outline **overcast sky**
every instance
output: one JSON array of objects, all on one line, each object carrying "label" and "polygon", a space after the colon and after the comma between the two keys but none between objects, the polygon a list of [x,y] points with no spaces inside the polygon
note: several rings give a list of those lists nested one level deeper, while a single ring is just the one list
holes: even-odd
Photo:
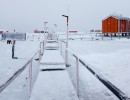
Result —
[{"label": "overcast sky", "polygon": [[4,29],[12,31],[15,29],[16,31],[25,32],[33,32],[34,29],[38,29],[42,30],[44,27],[44,22],[46,21],[48,22],[47,26],[50,28],[54,28],[54,24],[57,24],[58,31],[65,31],[66,29],[65,24],[66,26],[66,19],[61,15],[63,14],[67,15],[68,13],[68,6],[69,8],[69,12],[70,20],[69,29],[72,30],[84,31],[92,29],[101,29],[101,25],[102,19],[103,19],[111,14],[115,13],[116,14],[122,14],[122,16],[126,17],[130,17],[130,0],[0,0],[0,29]]}]

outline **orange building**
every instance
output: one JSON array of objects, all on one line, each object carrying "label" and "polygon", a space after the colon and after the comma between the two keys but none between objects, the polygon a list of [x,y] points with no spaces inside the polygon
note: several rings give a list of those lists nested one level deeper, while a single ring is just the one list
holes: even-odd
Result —
[{"label": "orange building", "polygon": [[130,18],[119,16],[109,15],[111,16],[109,16],[103,20],[102,21],[102,33],[106,34],[111,33],[115,33],[113,34],[120,33],[126,33],[130,32]]}]

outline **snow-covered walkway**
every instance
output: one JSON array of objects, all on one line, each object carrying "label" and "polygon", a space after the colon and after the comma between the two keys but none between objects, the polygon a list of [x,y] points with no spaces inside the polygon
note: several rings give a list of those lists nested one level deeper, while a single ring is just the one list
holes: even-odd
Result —
[{"label": "snow-covered walkway", "polygon": [[78,98],[75,91],[73,86],[71,82],[68,74],[66,70],[62,70],[64,71],[41,71],[39,74],[33,89],[30,100],[78,100]]},{"label": "snow-covered walkway", "polygon": [[78,98],[75,90],[73,86],[68,73],[65,68],[65,63],[62,57],[59,52],[59,50],[45,50],[45,52],[42,59],[41,60],[40,71],[38,77],[36,81],[31,95],[30,100],[78,100]]},{"label": "snow-covered walkway", "polygon": [[[65,68],[65,62],[61,55],[60,54],[59,50],[46,50],[44,54],[43,59],[42,57],[40,64],[41,62],[41,65],[64,65],[61,67]],[[45,67],[46,66],[44,66],[44,67]],[[52,68],[53,68],[53,67],[52,66]]]}]

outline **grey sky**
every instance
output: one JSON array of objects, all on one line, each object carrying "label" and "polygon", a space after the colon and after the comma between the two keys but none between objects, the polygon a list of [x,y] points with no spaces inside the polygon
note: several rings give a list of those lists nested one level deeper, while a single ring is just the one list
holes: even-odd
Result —
[{"label": "grey sky", "polygon": [[16,29],[16,31],[25,32],[33,32],[34,29],[42,29],[44,26],[44,22],[46,21],[50,22],[46,25],[49,26],[47,27],[54,28],[54,24],[57,24],[58,26],[58,31],[65,31],[66,19],[61,16],[63,14],[68,14],[68,4],[69,6],[70,26],[70,30],[75,30],[84,31],[92,29],[101,29],[101,20],[109,15],[114,13],[119,14],[121,14],[126,17],[130,17],[130,0],[0,0],[0,29],[6,29],[12,31],[14,30],[12,29]]}]

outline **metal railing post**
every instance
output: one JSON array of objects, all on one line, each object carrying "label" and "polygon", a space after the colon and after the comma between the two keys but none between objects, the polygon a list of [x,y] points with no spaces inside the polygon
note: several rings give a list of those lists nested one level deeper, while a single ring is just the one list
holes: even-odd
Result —
[{"label": "metal railing post", "polygon": [[[65,61],[67,67],[68,61],[68,52],[65,48]],[[67,41],[66,44],[67,46]]]},{"label": "metal railing post", "polygon": [[76,56],[76,91],[79,98],[79,60]]},{"label": "metal railing post", "polygon": [[31,95],[32,87],[32,60],[30,61],[29,72],[29,97]]},{"label": "metal railing post", "polygon": [[41,46],[42,42],[40,42],[40,50],[39,55],[39,59],[41,59],[42,51]]},{"label": "metal railing post", "polygon": [[[26,62],[26,64],[21,68],[13,74],[14,75],[10,77],[4,84],[0,85],[0,92],[1,94],[3,90],[4,91],[16,78],[20,75],[21,75],[22,72],[25,71],[26,68],[28,68],[28,73],[27,71],[28,75],[27,74],[29,82],[28,84],[29,88],[28,87],[29,96],[30,96],[32,89],[32,77],[33,79],[32,75],[32,71],[33,67],[32,69],[33,61],[35,56],[39,54],[37,53],[41,52],[39,51],[37,52],[36,52],[32,58]],[[36,60],[36,59],[35,58],[35,60]]]}]

